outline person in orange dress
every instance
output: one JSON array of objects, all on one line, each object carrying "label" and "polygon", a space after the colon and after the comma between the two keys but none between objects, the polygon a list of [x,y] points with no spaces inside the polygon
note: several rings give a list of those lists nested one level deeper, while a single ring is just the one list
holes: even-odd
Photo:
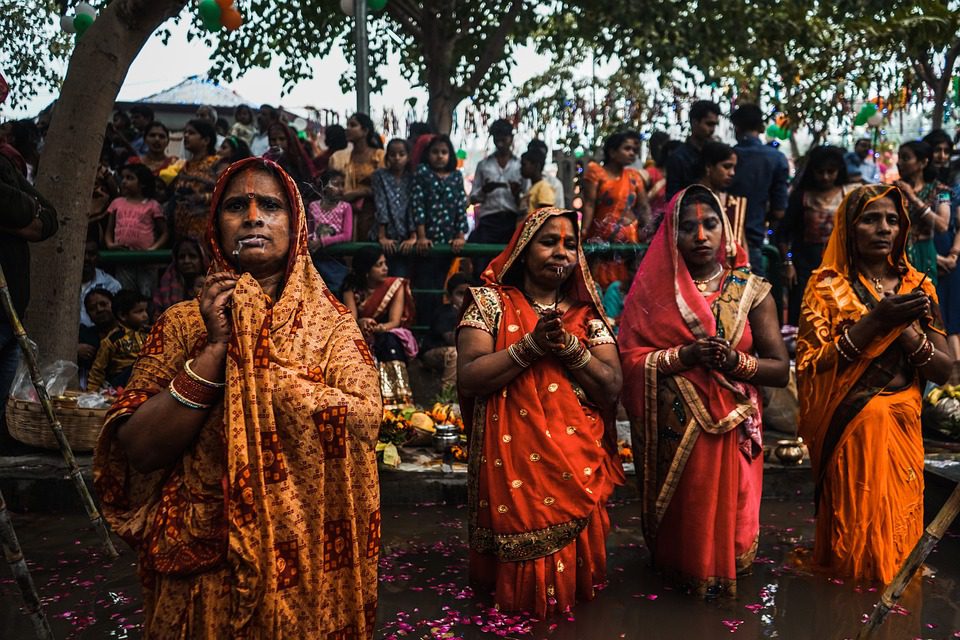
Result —
[{"label": "person in orange dress", "polygon": [[471,580],[481,587],[495,589],[496,604],[501,610],[528,611],[541,618],[570,609],[576,601],[594,598],[594,586],[606,580],[605,540],[610,526],[605,504],[624,477],[616,446],[615,411],[622,380],[614,337],[606,321],[577,236],[575,212],[550,208],[533,212],[515,232],[509,245],[482,273],[485,286],[471,289],[458,330],[458,389],[465,422],[469,430],[468,505]]},{"label": "person in orange dress", "polygon": [[910,264],[905,252],[910,223],[902,192],[895,185],[862,185],[847,195],[838,210],[820,267],[812,273],[804,294],[797,347],[797,374],[800,403],[799,432],[809,447],[816,484],[817,517],[814,562],[837,576],[889,582],[923,532],[924,457],[920,418],[922,389],[928,380],[941,384],[947,380],[953,363],[946,344],[933,283]]},{"label": "person in orange dress", "polygon": [[716,193],[696,184],[675,195],[637,273],[622,315],[619,336],[625,384],[624,404],[631,419],[643,505],[642,520],[644,535],[655,568],[682,589],[703,597],[735,597],[738,576],[749,571],[757,550],[763,465],[759,385],[786,386],[790,361],[781,338],[770,284],[750,272],[747,251],[738,243]]},{"label": "person in orange dress", "polygon": [[377,600],[377,566],[380,543],[379,487],[374,453],[382,410],[373,358],[351,314],[326,287],[308,256],[306,216],[295,183],[275,162],[252,157],[226,169],[214,190],[206,240],[213,261],[199,298],[174,304],[160,316],[134,365],[130,381],[109,412],[95,450],[94,484],[110,527],[137,550],[145,613],[144,636],[149,640],[214,639],[373,638]]}]

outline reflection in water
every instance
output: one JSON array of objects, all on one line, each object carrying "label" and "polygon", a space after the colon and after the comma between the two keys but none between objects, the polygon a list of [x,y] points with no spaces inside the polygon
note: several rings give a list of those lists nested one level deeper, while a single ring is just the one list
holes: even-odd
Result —
[{"label": "reflection in water", "polygon": [[[812,509],[807,503],[763,501],[760,549],[751,575],[741,579],[737,601],[704,601],[677,593],[650,570],[648,553],[642,543],[639,503],[613,503],[610,512],[613,528],[609,541],[608,584],[593,602],[583,604],[567,615],[539,622],[524,614],[503,614],[493,609],[490,594],[476,593],[467,585],[465,509],[451,506],[384,507],[378,640],[518,638],[536,640],[694,640],[716,638],[774,638],[792,640],[853,638],[880,595],[879,585],[858,585],[809,572],[807,565],[813,530]],[[15,522],[57,638],[138,638],[141,615],[133,552],[128,550],[112,565],[87,547],[96,543],[83,516],[15,515]],[[950,533],[927,561],[935,576],[916,581],[901,601],[906,615],[890,615],[876,639],[951,638],[960,630],[960,538]],[[20,612],[20,597],[7,572],[0,568],[0,638],[33,638],[28,618]]]}]

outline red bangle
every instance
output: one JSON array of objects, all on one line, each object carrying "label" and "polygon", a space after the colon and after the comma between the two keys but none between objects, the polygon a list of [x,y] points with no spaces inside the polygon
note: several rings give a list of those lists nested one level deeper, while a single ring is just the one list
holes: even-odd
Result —
[{"label": "red bangle", "polygon": [[201,383],[190,377],[185,370],[181,370],[171,381],[168,389],[172,397],[183,405],[195,409],[205,409],[211,407],[217,401],[220,390]]}]

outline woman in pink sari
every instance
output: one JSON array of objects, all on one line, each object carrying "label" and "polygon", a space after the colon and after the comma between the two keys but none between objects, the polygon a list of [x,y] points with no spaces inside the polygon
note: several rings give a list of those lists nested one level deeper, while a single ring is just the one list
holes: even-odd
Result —
[{"label": "woman in pink sari", "polygon": [[631,419],[643,504],[643,530],[655,567],[689,591],[705,597],[736,596],[736,576],[749,570],[757,549],[763,462],[758,385],[785,386],[788,375],[788,355],[781,339],[769,283],[750,273],[746,251],[735,242],[729,223],[715,194],[704,186],[695,185],[675,195],[639,269],[627,299],[619,336],[625,384],[623,400]]}]

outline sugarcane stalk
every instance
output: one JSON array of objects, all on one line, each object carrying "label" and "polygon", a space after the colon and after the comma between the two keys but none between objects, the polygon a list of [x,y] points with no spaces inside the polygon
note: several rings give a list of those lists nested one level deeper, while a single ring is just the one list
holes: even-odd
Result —
[{"label": "sugarcane stalk", "polygon": [[13,525],[2,494],[0,492],[0,546],[22,595],[29,616],[34,627],[37,638],[41,640],[53,640],[54,636],[20,547]]},{"label": "sugarcane stalk", "polygon": [[69,471],[69,476],[78,492],[82,503],[91,523],[100,536],[104,550],[111,559],[119,556],[106,525],[81,474],[80,469],[70,445],[64,434],[62,426],[56,415],[49,393],[42,378],[36,355],[31,347],[25,330],[14,308],[2,267],[0,267],[0,301],[17,339],[41,405],[57,441],[61,453]]},{"label": "sugarcane stalk", "polygon": [[960,485],[957,485],[948,499],[923,534],[890,584],[886,587],[866,624],[857,636],[858,640],[867,639],[873,631],[880,626],[887,615],[895,606],[915,574],[929,554],[940,540],[960,511]]}]

